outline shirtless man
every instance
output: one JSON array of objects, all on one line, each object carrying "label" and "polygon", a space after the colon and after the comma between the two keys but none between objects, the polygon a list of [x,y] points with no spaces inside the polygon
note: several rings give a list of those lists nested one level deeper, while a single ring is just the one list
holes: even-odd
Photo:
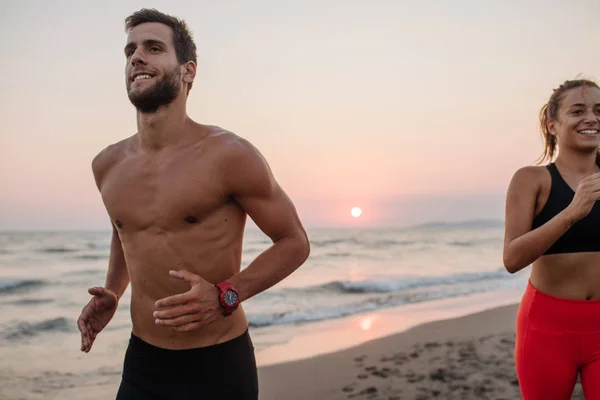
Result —
[{"label": "shirtless man", "polygon": [[[143,9],[126,18],[126,85],[129,98],[137,110],[138,133],[105,149],[94,158],[92,167],[96,183],[113,226],[110,257],[105,286],[88,289],[93,298],[83,309],[78,321],[82,351],[89,352],[97,335],[109,322],[117,309],[118,300],[131,282],[132,333],[124,361],[122,380],[116,399],[258,399],[257,371],[246,316],[240,303],[278,283],[302,265],[309,255],[309,241],[292,202],[275,180],[266,161],[249,142],[223,129],[196,123],[186,114],[186,101],[196,73],[196,48],[185,22],[154,10]],[[243,234],[247,214],[274,243],[240,273]]]}]

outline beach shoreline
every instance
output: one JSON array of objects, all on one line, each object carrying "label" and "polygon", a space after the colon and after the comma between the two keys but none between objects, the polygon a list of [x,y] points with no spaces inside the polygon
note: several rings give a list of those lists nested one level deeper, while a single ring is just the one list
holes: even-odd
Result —
[{"label": "beach shoreline", "polygon": [[428,301],[380,309],[370,312],[317,322],[285,326],[275,326],[252,331],[253,338],[263,335],[272,335],[275,341],[279,340],[283,343],[269,346],[265,349],[256,349],[257,364],[261,367],[288,362],[292,362],[349,349],[364,343],[405,332],[410,329],[426,323],[452,319],[504,306],[518,303],[523,292],[525,281],[522,288],[490,292],[477,293],[438,300]]},{"label": "beach shoreline", "polygon": [[[437,398],[452,399],[520,399],[513,360],[515,321],[520,292],[515,290],[510,292],[484,293],[444,300],[397,307],[351,317],[296,326],[297,334],[289,341],[258,352],[260,400],[299,399],[421,399]],[[23,387],[0,390],[1,397],[9,399],[51,399],[74,398],[85,400],[113,399],[120,383],[120,367],[118,374],[113,367],[110,372],[87,378],[83,382],[55,387],[44,393],[26,394]]]}]

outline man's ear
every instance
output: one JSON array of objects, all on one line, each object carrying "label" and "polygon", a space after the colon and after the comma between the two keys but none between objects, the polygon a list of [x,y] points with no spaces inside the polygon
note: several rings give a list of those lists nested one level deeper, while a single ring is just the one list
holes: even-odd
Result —
[{"label": "man's ear", "polygon": [[188,61],[182,66],[184,66],[184,70],[183,81],[191,85],[194,81],[196,74],[196,67],[197,69],[196,63],[192,61]]}]

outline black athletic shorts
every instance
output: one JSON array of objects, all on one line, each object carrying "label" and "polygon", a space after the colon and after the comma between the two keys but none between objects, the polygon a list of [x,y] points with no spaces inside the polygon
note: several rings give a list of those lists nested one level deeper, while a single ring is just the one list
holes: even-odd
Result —
[{"label": "black athletic shorts", "polygon": [[125,355],[122,380],[115,400],[213,400],[258,400],[258,377],[253,345],[247,330],[244,334],[229,341],[212,346],[183,350],[168,350],[151,345],[132,334]]}]

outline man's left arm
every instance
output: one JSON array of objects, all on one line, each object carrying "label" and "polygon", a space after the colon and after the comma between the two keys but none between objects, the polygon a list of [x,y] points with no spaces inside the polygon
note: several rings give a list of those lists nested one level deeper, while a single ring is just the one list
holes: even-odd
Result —
[{"label": "man's left arm", "polygon": [[292,201],[277,182],[267,162],[257,149],[247,142],[242,140],[237,145],[228,168],[226,182],[234,198],[261,230],[272,240],[273,244],[252,261],[245,269],[228,280],[239,292],[240,302],[245,300],[273,286],[288,276],[304,263],[310,252],[309,240]]}]

